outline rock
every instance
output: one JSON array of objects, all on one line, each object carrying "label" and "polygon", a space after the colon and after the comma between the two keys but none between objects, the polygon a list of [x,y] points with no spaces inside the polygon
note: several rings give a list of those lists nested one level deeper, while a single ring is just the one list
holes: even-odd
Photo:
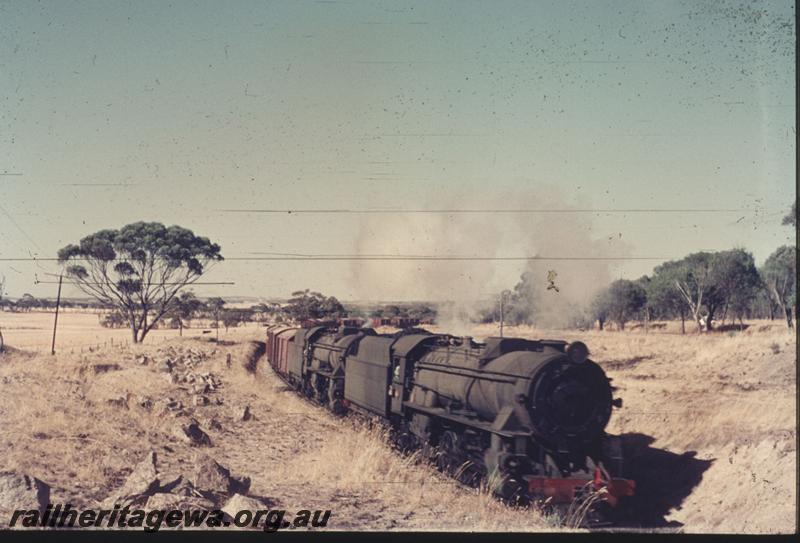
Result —
[{"label": "rock", "polygon": [[141,408],[149,410],[153,408],[153,402],[151,398],[146,396],[141,396],[137,399],[137,403]]},{"label": "rock", "polygon": [[209,386],[205,383],[198,383],[193,385],[192,390],[194,394],[203,394],[209,391]]},{"label": "rock", "polygon": [[150,358],[145,355],[140,355],[135,358],[135,359],[137,363],[141,365],[145,365],[149,363],[149,359]]},{"label": "rock", "polygon": [[249,477],[240,477],[232,475],[229,469],[219,464],[211,457],[205,456],[199,459],[196,469],[195,484],[199,490],[212,493],[215,495],[231,495],[235,493],[246,494],[249,489],[251,481]]},{"label": "rock", "polygon": [[168,373],[166,377],[168,382],[171,384],[176,384],[179,380],[178,376],[174,373]]},{"label": "rock", "polygon": [[182,474],[175,477],[164,477],[164,482],[157,488],[157,493],[167,493],[171,492],[180,485],[186,481]]},{"label": "rock", "polygon": [[247,510],[252,512],[267,509],[267,504],[257,499],[237,493],[235,493],[228,499],[221,509],[226,516],[228,520],[234,518],[239,511]]},{"label": "rock", "polygon": [[11,471],[0,471],[0,511],[11,511],[19,509],[31,510],[36,508],[42,513],[49,502],[50,496],[50,486],[35,477]]},{"label": "rock", "polygon": [[166,493],[170,493],[178,495],[194,497],[202,497],[201,493],[198,491],[193,483],[183,475],[178,475],[177,478],[170,480],[159,488],[157,492]]},{"label": "rock", "polygon": [[152,450],[144,460],[137,465],[126,480],[123,486],[112,494],[101,503],[103,507],[111,508],[118,503],[120,506],[131,505],[142,505],[146,502],[148,497],[157,491],[159,487],[159,482],[156,465],[156,453]]},{"label": "rock", "polygon": [[204,406],[208,404],[209,402],[208,398],[205,396],[199,395],[194,397],[194,405],[197,406]]},{"label": "rock", "polygon": [[214,503],[206,498],[195,496],[187,496],[169,493],[156,493],[149,497],[146,503],[146,508],[150,510],[180,510],[184,511],[189,510],[202,510],[211,511],[214,507]]},{"label": "rock", "polygon": [[168,360],[159,363],[156,368],[157,371],[160,372],[168,373],[172,371],[172,367]]},{"label": "rock", "polygon": [[210,438],[200,427],[196,420],[192,420],[187,424],[179,424],[174,430],[175,436],[188,444],[196,446],[213,446]]},{"label": "rock", "polygon": [[250,411],[249,405],[245,405],[244,407],[240,407],[234,408],[234,416],[235,420],[242,421],[246,421],[251,419],[252,415]]},{"label": "rock", "polygon": [[119,365],[115,363],[107,363],[103,364],[94,364],[92,367],[94,373],[97,374],[113,371],[119,370],[121,369]]},{"label": "rock", "polygon": [[118,492],[119,495],[126,496],[141,494],[147,495],[155,492],[159,485],[159,481],[156,464],[156,452],[150,451],[143,461],[139,463],[128,477],[124,485]]},{"label": "rock", "polygon": [[116,398],[110,398],[105,401],[112,406],[123,408],[129,408],[128,402],[128,398],[125,396],[121,396]]},{"label": "rock", "polygon": [[208,423],[209,428],[210,428],[217,431],[222,431],[223,427],[221,423],[215,418],[211,418]]}]

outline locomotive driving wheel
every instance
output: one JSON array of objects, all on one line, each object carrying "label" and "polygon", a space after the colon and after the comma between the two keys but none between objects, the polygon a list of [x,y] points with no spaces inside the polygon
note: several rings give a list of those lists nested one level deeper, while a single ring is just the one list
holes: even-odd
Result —
[{"label": "locomotive driving wheel", "polygon": [[459,444],[458,435],[452,431],[446,431],[440,436],[438,448],[436,455],[436,464],[438,469],[444,473],[449,474],[455,473],[460,467],[463,462],[462,454],[459,448]]}]

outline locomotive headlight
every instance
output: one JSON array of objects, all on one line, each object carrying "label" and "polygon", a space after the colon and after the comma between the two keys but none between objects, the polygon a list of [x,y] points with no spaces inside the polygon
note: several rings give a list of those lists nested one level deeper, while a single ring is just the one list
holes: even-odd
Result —
[{"label": "locomotive headlight", "polygon": [[588,358],[589,352],[588,347],[584,343],[579,341],[576,341],[569,344],[566,349],[566,353],[570,360],[574,363],[579,364],[584,362]]}]

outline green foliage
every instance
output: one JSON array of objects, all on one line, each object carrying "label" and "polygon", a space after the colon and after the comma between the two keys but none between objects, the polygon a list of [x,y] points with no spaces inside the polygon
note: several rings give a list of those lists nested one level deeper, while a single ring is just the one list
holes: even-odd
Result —
[{"label": "green foliage", "polygon": [[794,202],[789,213],[783,218],[782,223],[784,225],[789,225],[793,227],[797,227],[797,215],[796,202]]},{"label": "green foliage", "polygon": [[648,304],[652,312],[651,317],[664,319],[682,317],[689,307],[686,301],[676,287],[676,283],[682,271],[680,264],[675,261],[668,261],[656,267],[646,287]]},{"label": "green foliage", "polygon": [[125,315],[124,315],[118,310],[114,310],[104,315],[100,322],[101,326],[108,328],[121,328],[126,326],[129,324],[126,319]]},{"label": "green foliage", "polygon": [[504,323],[511,325],[534,324],[535,311],[536,289],[534,285],[534,274],[530,271],[526,271],[521,275],[519,280],[512,290],[506,290],[502,292],[500,297],[493,304],[490,310],[483,315],[482,320],[486,322],[499,321],[501,316],[501,301],[502,303],[502,315]]},{"label": "green foliage", "polygon": [[637,282],[624,279],[620,279],[611,283],[608,288],[595,299],[594,312],[598,319],[607,319],[616,322],[620,329],[624,329],[625,323],[636,317],[644,308],[647,301],[647,296],[644,287]]},{"label": "green foliage", "polygon": [[734,317],[741,317],[750,306],[755,298],[761,284],[761,280],[752,255],[743,249],[734,249],[734,250],[717,253],[714,280],[717,296],[720,300],[720,305],[724,304],[726,308],[732,312]]},{"label": "green foliage", "polygon": [[[431,320],[435,319],[437,312],[433,307],[423,303],[413,303],[400,306],[396,305],[386,305],[372,310],[369,314],[370,317],[390,318],[395,317],[408,318],[424,320],[430,319]],[[350,312],[351,316],[354,313]]]},{"label": "green foliage", "polygon": [[280,314],[281,308],[279,304],[273,303],[260,303],[250,307],[249,311],[254,319],[261,322],[266,322],[271,318],[273,318]]},{"label": "green foliage", "polygon": [[773,299],[781,308],[787,321],[788,326],[792,328],[791,307],[796,305],[797,289],[796,247],[786,245],[780,247],[767,258],[762,271],[762,278]]},{"label": "green foliage", "polygon": [[688,311],[700,327],[700,319],[704,317],[709,324],[721,308],[739,319],[751,311],[763,286],[752,255],[743,249],[734,249],[730,251],[693,253],[678,261],[668,261],[656,267],[652,276],[646,286],[649,306],[656,318],[672,318],[683,315]]},{"label": "green foliage", "polygon": [[57,252],[59,260],[63,265],[66,275],[84,292],[102,303],[112,305],[120,310],[130,323],[134,342],[140,342],[159,320],[173,308],[173,301],[183,287],[196,281],[212,262],[222,260],[219,246],[185,228],[174,226],[167,227],[157,222],[138,222],[124,226],[120,230],[105,229],[85,237],[76,244],[67,245]]},{"label": "green foliage", "polygon": [[205,304],[206,312],[214,322],[213,328],[219,328],[219,321],[223,311],[226,301],[220,297],[212,297],[207,300]]},{"label": "green foliage", "polygon": [[170,319],[170,327],[181,329],[187,326],[188,322],[192,319],[203,309],[204,305],[202,301],[197,298],[193,291],[185,291],[174,299],[168,313]]},{"label": "green foliage", "polygon": [[341,303],[334,297],[327,297],[320,293],[306,290],[293,292],[284,311],[290,318],[298,322],[311,319],[335,319],[345,315],[345,310]]},{"label": "green foliage", "polygon": [[225,326],[226,330],[231,327],[236,327],[243,323],[251,320],[251,314],[249,310],[243,309],[229,309],[224,311],[222,317],[223,325]]}]

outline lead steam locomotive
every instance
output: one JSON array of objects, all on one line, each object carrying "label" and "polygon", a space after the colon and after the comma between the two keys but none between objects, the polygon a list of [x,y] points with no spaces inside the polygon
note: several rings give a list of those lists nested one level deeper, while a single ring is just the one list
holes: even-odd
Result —
[{"label": "lead steam locomotive", "polygon": [[391,426],[395,442],[403,450],[420,450],[439,467],[468,485],[487,481],[495,495],[509,502],[566,504],[598,490],[608,505],[615,506],[620,497],[634,495],[635,482],[622,477],[622,458],[620,438],[604,433],[614,406],[621,407],[621,399],[613,399],[610,382],[601,367],[588,358],[588,348],[581,342],[492,337],[480,344],[471,338],[432,333],[415,328],[390,335],[376,333],[374,329],[317,322],[300,327],[272,326],[267,329],[266,356],[273,370],[298,392],[340,414],[351,412],[379,418]]}]

